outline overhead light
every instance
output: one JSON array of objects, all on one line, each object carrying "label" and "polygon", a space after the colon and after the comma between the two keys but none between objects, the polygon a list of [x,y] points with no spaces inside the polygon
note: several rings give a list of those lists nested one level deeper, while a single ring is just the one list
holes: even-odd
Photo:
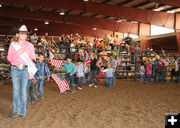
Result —
[{"label": "overhead light", "polygon": [[123,21],[120,19],[119,19],[115,22],[119,22],[118,23]]},{"label": "overhead light", "polygon": [[136,21],[130,21],[133,23],[139,23]]},{"label": "overhead light", "polygon": [[34,28],[34,31],[38,31],[38,28]]},{"label": "overhead light", "polygon": [[169,10],[169,11],[166,12],[168,13],[175,13],[177,11],[173,10]]},{"label": "overhead light", "polygon": [[47,21],[45,21],[45,24],[48,25],[50,23]]},{"label": "overhead light", "polygon": [[157,9],[153,9],[153,11],[160,11],[160,9],[156,8]]},{"label": "overhead light", "polygon": [[97,28],[92,28],[93,30],[97,30]]},{"label": "overhead light", "polygon": [[88,0],[82,0],[85,2],[90,1]]},{"label": "overhead light", "polygon": [[0,4],[0,7],[2,7],[2,4]]},{"label": "overhead light", "polygon": [[63,9],[62,9],[60,13],[58,14],[62,15],[65,15],[65,13]]},{"label": "overhead light", "polygon": [[64,12],[60,12],[60,15],[65,15],[65,13]]}]

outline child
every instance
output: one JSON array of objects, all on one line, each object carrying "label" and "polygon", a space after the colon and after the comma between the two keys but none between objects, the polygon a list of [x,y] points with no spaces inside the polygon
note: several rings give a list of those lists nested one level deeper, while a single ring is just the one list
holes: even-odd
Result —
[{"label": "child", "polygon": [[140,84],[141,82],[142,84],[145,79],[145,74],[146,70],[143,65],[142,67],[141,65],[140,70]]},{"label": "child", "polygon": [[147,79],[147,83],[151,83],[151,79],[152,69],[151,60],[149,58],[146,62],[146,69]]},{"label": "child", "polygon": [[65,78],[68,83],[70,80],[70,83],[72,87],[72,91],[74,92],[75,91],[74,76],[74,75],[76,71],[75,65],[72,63],[72,59],[69,55],[67,58],[67,63],[62,67],[62,71],[63,69],[66,73]]},{"label": "child", "polygon": [[97,88],[98,87],[97,84],[97,77],[96,79],[97,73],[97,69],[98,71],[97,64],[97,59],[95,58],[95,54],[93,53],[92,52],[90,56],[91,58],[91,62],[89,67],[88,67],[90,70],[89,69],[88,80],[89,87],[92,87],[93,86],[92,81],[92,74],[94,74],[94,80],[95,86],[93,87]]},{"label": "child", "polygon": [[40,73],[40,75],[37,82],[38,84],[38,90],[40,94],[41,99],[45,98],[44,97],[44,88],[45,74],[47,74],[48,82],[50,78],[50,73],[49,69],[45,63],[43,62],[44,58],[44,56],[45,55],[41,54],[39,56],[39,62],[36,63],[37,68]]},{"label": "child", "polygon": [[160,60],[158,64],[158,83],[161,83],[162,81],[162,75],[163,71],[162,60]]},{"label": "child", "polygon": [[82,82],[81,82],[84,76],[84,68],[82,62],[82,60],[78,59],[77,59],[76,63],[77,61],[76,70],[76,71],[78,79],[78,87],[79,85],[78,89],[81,90],[82,90],[83,87]]},{"label": "child", "polygon": [[166,65],[164,61],[162,61],[162,82],[166,83],[166,74],[167,70]]},{"label": "child", "polygon": [[113,71],[112,64],[110,63],[107,64],[107,69],[102,70],[100,67],[101,72],[106,72],[106,85],[110,87],[108,88],[111,88],[113,77]]},{"label": "child", "polygon": [[38,71],[37,70],[36,74],[35,74],[33,79],[29,79],[28,81],[27,90],[27,104],[33,103],[33,101],[38,101],[37,93],[36,92],[37,84],[37,80],[40,75],[40,72]]},{"label": "child", "polygon": [[113,76],[112,85],[116,85],[116,73],[117,61],[115,59],[114,55],[112,53],[110,56],[110,63],[112,64],[113,70]]}]

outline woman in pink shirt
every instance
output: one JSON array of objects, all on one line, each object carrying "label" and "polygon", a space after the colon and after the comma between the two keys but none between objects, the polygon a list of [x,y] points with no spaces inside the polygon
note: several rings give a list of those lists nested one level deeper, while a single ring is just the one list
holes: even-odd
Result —
[{"label": "woman in pink shirt", "polygon": [[27,96],[26,89],[27,85],[29,76],[27,65],[27,64],[22,57],[22,53],[24,56],[24,53],[28,56],[31,61],[36,59],[35,57],[35,53],[34,46],[30,43],[26,41],[27,37],[27,33],[28,31],[25,25],[23,25],[18,29],[18,33],[16,33],[16,35],[18,39],[16,42],[11,42],[10,46],[9,47],[7,58],[8,60],[11,64],[11,73],[13,88],[13,109],[12,114],[13,112],[12,118],[23,117],[27,116],[26,115],[26,94]]}]

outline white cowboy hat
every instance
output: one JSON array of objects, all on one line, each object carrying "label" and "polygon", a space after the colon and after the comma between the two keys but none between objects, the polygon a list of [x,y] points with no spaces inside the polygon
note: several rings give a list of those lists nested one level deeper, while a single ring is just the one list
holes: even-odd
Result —
[{"label": "white cowboy hat", "polygon": [[27,28],[26,25],[21,25],[18,30],[20,32],[22,32],[29,33]]}]

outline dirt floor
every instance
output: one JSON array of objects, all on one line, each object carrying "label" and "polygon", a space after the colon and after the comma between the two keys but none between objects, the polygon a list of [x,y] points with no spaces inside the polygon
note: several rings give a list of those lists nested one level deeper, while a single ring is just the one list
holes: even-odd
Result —
[{"label": "dirt floor", "polygon": [[85,86],[83,90],[72,93],[68,92],[62,95],[58,93],[58,87],[53,83],[45,86],[45,95],[46,95],[44,99],[32,104],[27,107],[27,116],[24,118],[11,119],[12,101],[12,85],[0,85],[0,128],[64,128],[163,128],[165,123],[165,113],[180,113],[180,84],[169,84],[163,85],[157,84],[153,85],[140,85],[139,82],[136,82],[128,80],[118,80],[117,85],[110,88],[104,87],[104,85],[100,85],[98,88],[94,88]]}]

